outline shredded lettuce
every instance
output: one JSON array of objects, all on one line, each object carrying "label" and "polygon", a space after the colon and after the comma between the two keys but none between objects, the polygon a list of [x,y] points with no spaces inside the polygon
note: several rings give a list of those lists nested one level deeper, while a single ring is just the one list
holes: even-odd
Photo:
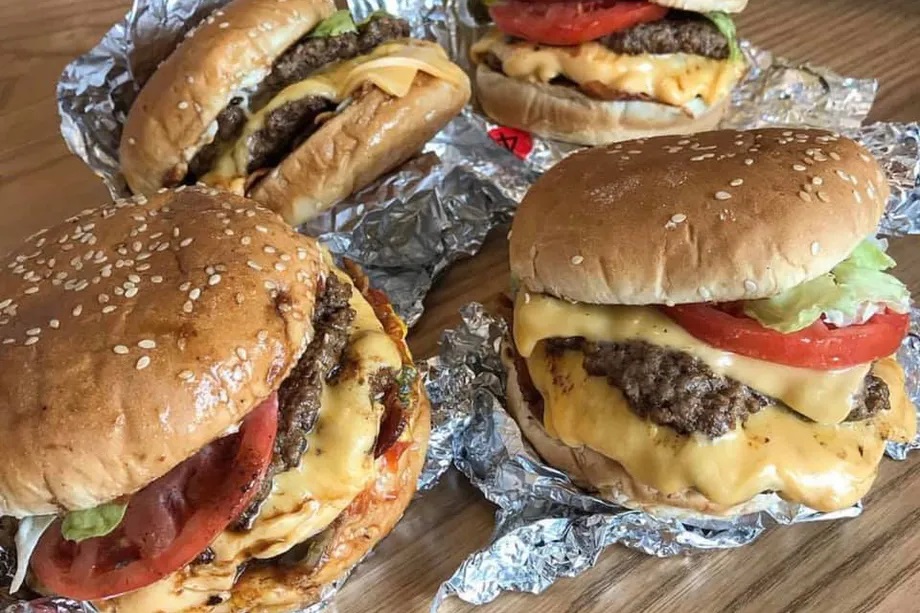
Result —
[{"label": "shredded lettuce", "polygon": [[64,518],[62,525],[62,536],[68,540],[78,542],[90,538],[106,535],[113,531],[123,519],[127,505],[114,503],[108,503],[89,509],[69,512]]},{"label": "shredded lettuce", "polygon": [[31,556],[42,535],[56,519],[56,515],[29,516],[20,520],[15,538],[17,557],[17,566],[9,590],[11,595],[20,589],[25,579]]},{"label": "shredded lettuce", "polygon": [[730,60],[735,61],[742,59],[742,54],[738,40],[736,27],[730,15],[725,12],[719,11],[713,12],[703,13],[719,30],[728,41],[730,50]]},{"label": "shredded lettuce", "polygon": [[310,38],[320,38],[338,36],[343,34],[357,31],[356,25],[349,11],[347,10],[339,10],[319,24],[310,34]]},{"label": "shredded lettuce", "polygon": [[790,333],[806,328],[822,317],[834,325],[857,323],[862,323],[885,307],[897,312],[908,312],[910,304],[910,294],[906,286],[893,276],[883,272],[895,266],[894,260],[884,252],[883,246],[871,240],[864,240],[847,258],[828,273],[799,285],[771,298],[749,301],[744,306],[745,313],[767,327],[786,333]]}]

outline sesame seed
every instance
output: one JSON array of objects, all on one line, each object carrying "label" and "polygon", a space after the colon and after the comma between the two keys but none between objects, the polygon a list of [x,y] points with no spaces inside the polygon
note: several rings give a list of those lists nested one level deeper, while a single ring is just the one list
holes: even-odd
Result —
[{"label": "sesame seed", "polygon": [[574,265],[579,265],[583,263],[584,259],[582,256],[578,255],[571,257],[571,263]]},{"label": "sesame seed", "polygon": [[799,164],[793,164],[792,168],[797,171],[801,172],[806,170],[807,169],[805,165]]},{"label": "sesame seed", "polygon": [[128,143],[131,145],[135,145],[136,143],[136,139],[133,137],[129,137],[128,139]]},{"label": "sesame seed", "polygon": [[158,275],[155,275],[150,278],[150,282],[157,284],[161,283],[163,281],[163,277]]},{"label": "sesame seed", "polygon": [[268,254],[272,254],[276,253],[276,249],[273,246],[267,245],[263,247],[263,251]]},{"label": "sesame seed", "polygon": [[743,179],[738,178],[731,181],[729,185],[733,187],[737,187],[742,186],[744,182]]},{"label": "sesame seed", "polygon": [[839,178],[845,181],[849,181],[849,177],[847,173],[844,171],[836,168],[835,172]]},{"label": "sesame seed", "polygon": [[250,261],[247,261],[247,265],[251,268],[258,271],[260,271],[263,269],[257,263],[252,260],[248,260]]},{"label": "sesame seed", "polygon": [[185,292],[189,290],[191,286],[191,282],[187,281],[185,282],[184,282],[179,286],[179,290],[183,292]]},{"label": "sesame seed", "polygon": [[32,328],[28,330],[27,329],[26,334],[28,336],[36,336],[40,334],[41,332],[41,328]]},{"label": "sesame seed", "polygon": [[209,277],[208,281],[208,285],[211,286],[217,285],[221,280],[221,275],[219,274],[213,274]]},{"label": "sesame seed", "polygon": [[117,306],[113,305],[108,305],[102,309],[102,313],[104,314],[108,314],[117,310]]},{"label": "sesame seed", "polygon": [[151,268],[151,264],[145,263],[143,264],[137,265],[135,268],[137,271],[142,272],[149,270]]},{"label": "sesame seed", "polygon": [[240,240],[240,243],[245,246],[249,245],[251,242],[251,238],[247,236],[243,236]]},{"label": "sesame seed", "polygon": [[822,191],[818,191],[817,194],[818,199],[822,201],[822,202],[829,203],[830,201],[829,197],[826,192]]},{"label": "sesame seed", "polygon": [[33,336],[28,338],[24,341],[24,345],[27,346],[33,345],[39,341],[39,337]]},{"label": "sesame seed", "polygon": [[276,262],[274,265],[275,270],[282,272],[286,270],[286,266],[281,262]]},{"label": "sesame seed", "polygon": [[834,160],[836,161],[840,161],[841,160],[841,156],[836,152],[835,151],[831,151],[828,155]]},{"label": "sesame seed", "polygon": [[24,292],[24,294],[34,294],[38,292],[39,291],[39,287],[35,286],[34,286],[27,288]]},{"label": "sesame seed", "polygon": [[[861,152],[858,154],[861,160],[867,163],[871,161],[870,157],[864,153]],[[37,244],[37,246],[41,246],[39,245]]]},{"label": "sesame seed", "polygon": [[820,177],[816,176],[811,179],[812,184],[819,186],[823,185],[823,179]]},{"label": "sesame seed", "polygon": [[793,135],[793,131],[787,131],[789,130],[781,132],[783,133],[781,134],[786,137],[789,137]]},{"label": "sesame seed", "polygon": [[137,370],[142,370],[150,365],[151,359],[147,356],[141,356],[136,362],[135,366]]},{"label": "sesame seed", "polygon": [[718,200],[722,201],[730,199],[732,197],[730,193],[723,191],[719,191],[715,193],[715,199]]},{"label": "sesame seed", "polygon": [[247,354],[246,350],[242,347],[238,347],[236,350],[236,355],[242,360],[246,360],[247,358]]},{"label": "sesame seed", "polygon": [[117,345],[113,347],[114,354],[115,353],[121,355],[123,355],[128,354],[130,350],[127,346],[123,345]]},{"label": "sesame seed", "polygon": [[804,201],[810,203],[813,201],[811,195],[808,193],[804,191],[799,191],[798,194],[799,198]]},{"label": "sesame seed", "polygon": [[853,196],[856,202],[860,204],[862,203],[862,199],[861,195],[857,190],[853,190]]},{"label": "sesame seed", "polygon": [[60,321],[56,319],[51,319],[49,322],[49,327],[53,329],[59,329],[60,327]]},{"label": "sesame seed", "polygon": [[72,316],[76,317],[80,315],[81,314],[83,309],[82,305],[78,305],[73,308],[72,312]]},{"label": "sesame seed", "polygon": [[812,255],[817,255],[820,251],[820,244],[816,241],[811,243],[810,250]]},{"label": "sesame seed", "polygon": [[146,349],[152,349],[156,348],[156,341],[149,339],[143,339],[137,343],[139,348]]},{"label": "sesame seed", "polygon": [[183,306],[182,309],[184,313],[191,313],[193,310],[193,303],[190,301],[186,301]]},{"label": "sesame seed", "polygon": [[12,299],[7,298],[1,302],[0,303],[0,309],[1,309],[8,307],[11,303],[12,305]]},{"label": "sesame seed", "polygon": [[110,298],[107,294],[103,293],[98,295],[98,301],[100,304],[104,304],[108,302],[109,302]]},{"label": "sesame seed", "polygon": [[13,338],[5,338],[2,342],[2,344],[6,345],[15,343],[15,339]]},{"label": "sesame seed", "polygon": [[194,239],[192,237],[188,237],[184,239],[179,243],[179,246],[183,248],[188,246],[192,243]]},{"label": "sesame seed", "polygon": [[277,288],[276,284],[273,281],[269,280],[265,280],[263,284],[264,288],[270,291],[276,290]]},{"label": "sesame seed", "polygon": [[232,236],[235,234],[234,231],[228,228],[227,228],[223,231],[226,236]]},{"label": "sesame seed", "polygon": [[757,289],[757,283],[750,279],[746,279],[744,282],[744,288],[749,292],[755,292]]},{"label": "sesame seed", "polygon": [[687,215],[680,213],[676,214],[674,214],[670,219],[670,221],[676,224],[677,224],[681,223],[687,219]]},{"label": "sesame seed", "polygon": [[869,181],[868,186],[866,191],[870,198],[871,199],[875,200],[876,198],[876,190],[873,182]]},{"label": "sesame seed", "polygon": [[223,22],[219,24],[219,28],[221,29],[225,29],[229,27],[229,22]]},{"label": "sesame seed", "polygon": [[190,381],[194,379],[194,374],[192,371],[188,370],[184,370],[179,373],[179,378],[186,381]]},{"label": "sesame seed", "polygon": [[290,262],[292,258],[291,257],[290,255],[284,253],[279,256],[280,260],[286,262]]}]

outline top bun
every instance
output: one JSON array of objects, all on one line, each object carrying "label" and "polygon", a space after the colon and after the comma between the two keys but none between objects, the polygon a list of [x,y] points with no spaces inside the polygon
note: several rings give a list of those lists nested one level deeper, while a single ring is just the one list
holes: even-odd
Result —
[{"label": "top bun", "polygon": [[242,418],[280,386],[313,335],[312,320],[317,281],[326,271],[315,242],[292,231],[278,216],[240,197],[195,188],[179,189],[83,212],[61,225],[33,236],[0,263],[0,515],[22,516],[88,508],[134,492],[169,471],[205,445],[235,428]]},{"label": "top bun", "polygon": [[670,8],[678,9],[702,13],[707,12],[721,11],[731,13],[737,13],[742,11],[747,7],[748,0],[649,0],[654,4]]},{"label": "top bun", "polygon": [[875,160],[859,144],[833,133],[815,130],[764,129],[749,131],[722,131],[630,141],[577,153],[558,164],[536,182],[518,208],[513,225],[510,249],[511,272],[524,289],[581,302],[603,304],[671,304],[769,297],[826,272],[848,256],[859,242],[875,231],[889,194],[886,178]]},{"label": "top bun", "polygon": [[189,163],[202,147],[213,140],[217,129],[216,118],[232,98],[256,87],[270,73],[274,59],[336,10],[333,0],[234,0],[201,22],[157,69],[146,83],[130,109],[122,135],[119,153],[122,171],[130,188],[136,193],[151,193],[162,186],[176,185],[186,176]]}]

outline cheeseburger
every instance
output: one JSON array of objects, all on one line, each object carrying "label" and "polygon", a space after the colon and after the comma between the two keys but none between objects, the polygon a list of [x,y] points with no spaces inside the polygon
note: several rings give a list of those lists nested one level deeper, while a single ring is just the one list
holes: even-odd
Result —
[{"label": "cheeseburger", "polygon": [[748,0],[492,0],[487,9],[496,26],[470,49],[476,69],[477,96],[485,112],[499,123],[567,142],[592,145],[653,135],[691,133],[715,128],[729,102],[731,92],[746,70],[730,14],[742,11]]},{"label": "cheeseburger", "polygon": [[34,237],[4,258],[0,273],[0,436],[0,515],[16,518],[17,573],[11,591],[19,590],[24,578],[32,591],[91,602],[100,611],[290,611],[315,602],[327,585],[338,580],[393,528],[412,497],[428,441],[429,410],[404,339],[405,328],[382,294],[370,288],[358,269],[337,269],[311,239],[296,234],[275,214],[237,196],[181,188],[88,211]]},{"label": "cheeseburger", "polygon": [[888,441],[909,442],[916,434],[916,412],[906,395],[904,374],[894,355],[908,331],[909,293],[905,286],[886,271],[896,264],[873,237],[889,193],[885,177],[875,160],[857,143],[825,131],[769,129],[745,132],[719,131],[688,137],[658,137],[590,150],[568,158],[543,176],[532,188],[515,215],[509,261],[518,287],[513,314],[513,333],[502,354],[509,372],[509,406],[527,438],[546,461],[569,474],[577,483],[616,503],[672,516],[733,515],[761,509],[771,493],[819,511],[834,511],[856,503],[871,487]]},{"label": "cheeseburger", "polygon": [[119,162],[128,184],[135,193],[152,193],[159,188],[202,182],[249,196],[281,214],[289,223],[300,224],[410,158],[465,105],[469,98],[469,80],[436,43],[409,38],[409,23],[380,11],[357,24],[346,10],[336,12],[332,0],[233,0],[198,24],[149,78],[130,109],[121,138]]}]

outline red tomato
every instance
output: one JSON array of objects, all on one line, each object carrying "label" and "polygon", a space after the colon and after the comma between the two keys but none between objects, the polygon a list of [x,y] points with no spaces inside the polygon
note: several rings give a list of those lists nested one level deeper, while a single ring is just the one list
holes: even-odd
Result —
[{"label": "red tomato", "polygon": [[242,512],[258,490],[271,459],[277,427],[278,409],[277,394],[273,395],[244,419],[238,434],[218,439],[131,497],[123,521],[114,531],[105,536],[87,539],[78,543],[64,539],[61,533],[61,520],[56,521],[42,536],[32,558],[32,568],[42,584],[59,595],[81,600],[106,598],[144,587],[191,562]]},{"label": "red tomato", "polygon": [[663,308],[664,312],[694,337],[720,349],[758,359],[791,366],[823,370],[839,369],[866,363],[895,353],[909,330],[909,316],[890,311],[874,316],[865,324],[836,328],[819,321],[800,331],[788,334],[767,328],[749,317],[734,314],[707,304],[691,304]]},{"label": "red tomato", "polygon": [[504,0],[488,9],[497,27],[507,34],[534,42],[549,45],[578,45],[636,25],[640,23],[659,20],[667,14],[668,9],[645,1],[625,0],[607,0],[534,2],[525,0]]}]

